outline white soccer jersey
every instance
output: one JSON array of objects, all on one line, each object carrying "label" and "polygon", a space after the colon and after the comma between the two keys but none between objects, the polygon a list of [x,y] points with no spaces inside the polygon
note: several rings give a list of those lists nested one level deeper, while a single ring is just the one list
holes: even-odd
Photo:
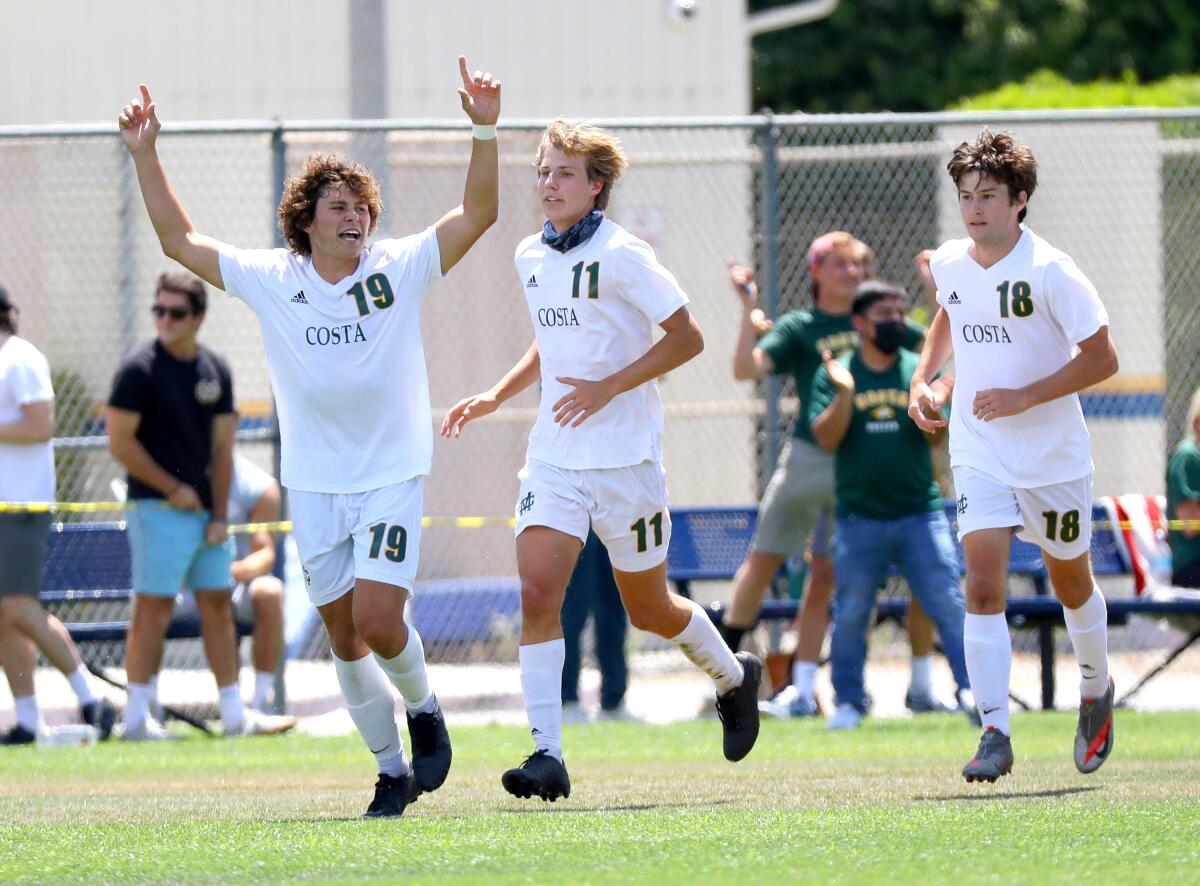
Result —
[{"label": "white soccer jersey", "polygon": [[557,381],[558,376],[594,381],[613,375],[645,354],[653,344],[652,329],[689,302],[673,275],[659,264],[651,247],[606,218],[589,240],[563,254],[542,243],[539,233],[520,242],[514,258],[518,276],[526,295],[540,355],[541,395],[538,417],[530,436],[527,457],[566,469],[614,468],[662,460],[663,415],[657,384],[652,381],[619,395],[576,429],[555,424],[553,406],[572,387]]},{"label": "white soccer jersey", "polygon": [[379,240],[364,251],[357,271],[333,285],[322,280],[309,259],[283,250],[222,249],[220,264],[225,290],[249,304],[258,317],[281,430],[281,483],[289,489],[330,493],[365,492],[429,473],[432,451],[432,425],[426,366],[420,333],[419,308],[428,286],[440,276],[440,252],[434,228],[399,240]]},{"label": "white soccer jersey", "polygon": [[1056,372],[1072,359],[1076,345],[1110,322],[1095,288],[1070,257],[1025,228],[1011,253],[985,270],[969,254],[970,239],[948,241],[935,252],[929,264],[938,288],[938,301],[946,313],[952,331],[956,378],[950,422],[951,465],[970,467],[1016,488],[1031,488],[1067,482],[1087,475],[1093,471],[1089,438],[1078,395],[1067,396],[1036,406],[1018,415],[983,422],[973,415],[972,407],[977,391],[995,388],[1017,389]]}]

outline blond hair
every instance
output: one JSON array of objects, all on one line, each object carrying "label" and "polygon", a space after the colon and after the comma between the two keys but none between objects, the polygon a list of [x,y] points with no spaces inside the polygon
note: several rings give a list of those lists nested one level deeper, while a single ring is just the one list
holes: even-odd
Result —
[{"label": "blond hair", "polygon": [[1193,442],[1200,446],[1200,430],[1197,429],[1197,421],[1200,420],[1200,388],[1197,388],[1191,399],[1186,420],[1186,432]]},{"label": "blond hair", "polygon": [[581,156],[585,160],[588,182],[600,181],[603,185],[595,200],[595,208],[603,211],[607,207],[613,186],[628,165],[619,139],[604,129],[584,121],[573,121],[560,117],[552,122],[544,132],[534,160],[535,169],[540,169],[547,149],[553,147],[570,156]]}]

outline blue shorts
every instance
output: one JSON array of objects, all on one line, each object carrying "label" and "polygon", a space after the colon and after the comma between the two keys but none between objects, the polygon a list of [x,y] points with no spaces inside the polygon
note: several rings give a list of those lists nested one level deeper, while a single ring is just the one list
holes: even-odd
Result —
[{"label": "blue shorts", "polygon": [[134,593],[174,598],[182,588],[193,590],[226,590],[232,587],[233,538],[219,545],[206,544],[204,533],[210,518],[210,511],[183,511],[171,508],[164,501],[156,499],[131,500],[126,526],[130,547],[133,587]]}]

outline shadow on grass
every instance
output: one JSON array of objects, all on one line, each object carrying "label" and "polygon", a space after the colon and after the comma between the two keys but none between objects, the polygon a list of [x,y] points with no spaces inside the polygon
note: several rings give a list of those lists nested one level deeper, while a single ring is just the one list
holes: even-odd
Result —
[{"label": "shadow on grass", "polygon": [[677,802],[627,804],[600,804],[584,806],[568,805],[546,802],[539,802],[537,806],[530,805],[517,808],[497,807],[494,811],[498,813],[529,814],[568,814],[618,812],[637,812],[674,809],[679,810],[692,809],[700,807],[712,807],[726,805],[731,801],[721,799],[693,803]]},{"label": "shadow on grass", "polygon": [[918,796],[913,799],[918,802],[980,801],[994,801],[1020,799],[1045,798],[1057,798],[1099,790],[1100,786],[1096,785],[1068,787],[1038,791],[1015,792],[1011,791],[983,794],[956,794],[944,796]]}]

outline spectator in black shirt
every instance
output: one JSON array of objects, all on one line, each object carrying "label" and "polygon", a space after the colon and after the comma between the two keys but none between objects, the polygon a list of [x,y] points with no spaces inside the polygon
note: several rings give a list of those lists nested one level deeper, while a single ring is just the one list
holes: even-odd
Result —
[{"label": "spectator in black shirt", "polygon": [[225,361],[196,341],[207,308],[204,283],[189,274],[163,274],[158,279],[153,307],[157,338],[128,357],[117,372],[106,413],[110,452],[127,469],[130,506],[128,524],[135,599],[127,640],[128,701],[123,737],[132,740],[170,737],[149,715],[150,681],[157,671],[176,595],[183,586],[194,591],[203,631],[205,653],[218,685],[220,713],[226,735],[283,731],[294,725],[294,718],[270,717],[245,709],[238,691],[237,644],[231,605],[232,551],[226,520],[236,422],[231,374]]}]

